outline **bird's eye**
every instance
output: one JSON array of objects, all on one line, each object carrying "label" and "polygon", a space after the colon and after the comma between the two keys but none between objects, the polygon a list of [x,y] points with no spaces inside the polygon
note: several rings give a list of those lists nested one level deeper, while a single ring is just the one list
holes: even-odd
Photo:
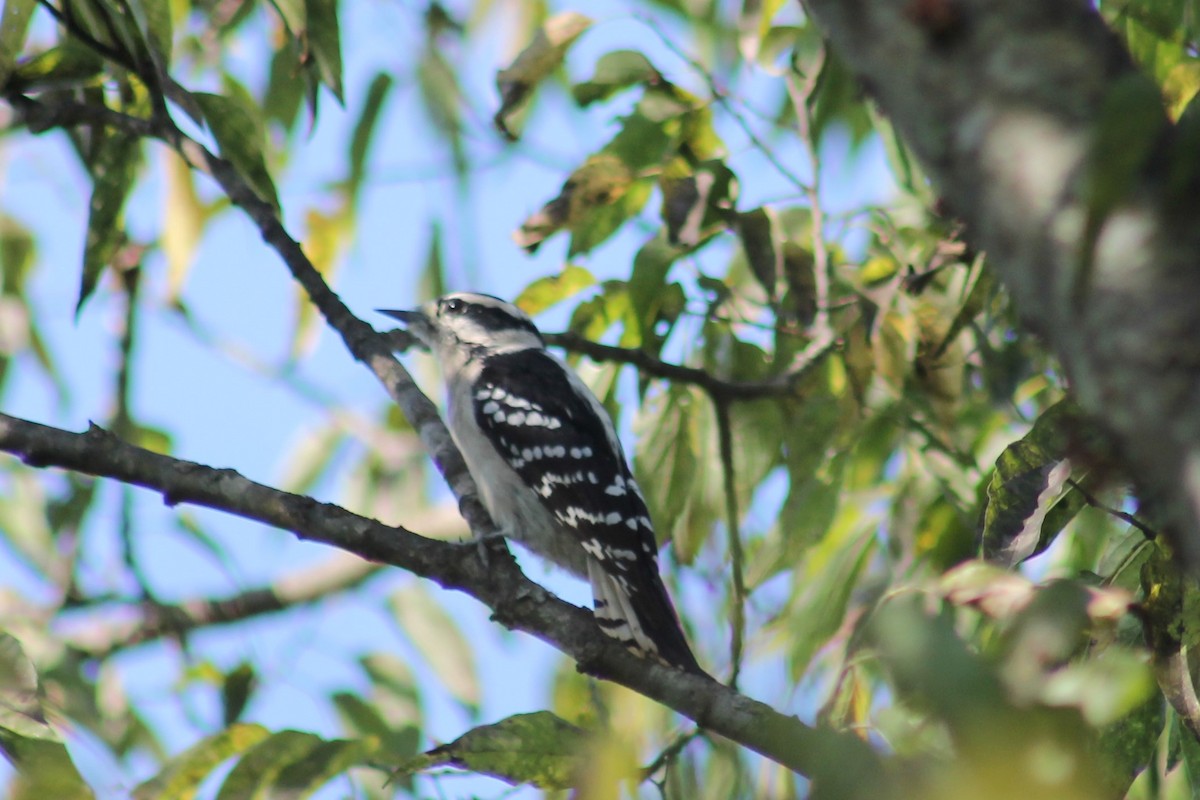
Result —
[{"label": "bird's eye", "polygon": [[460,299],[455,298],[444,301],[443,306],[444,310],[453,313],[460,313],[465,307],[465,303]]}]

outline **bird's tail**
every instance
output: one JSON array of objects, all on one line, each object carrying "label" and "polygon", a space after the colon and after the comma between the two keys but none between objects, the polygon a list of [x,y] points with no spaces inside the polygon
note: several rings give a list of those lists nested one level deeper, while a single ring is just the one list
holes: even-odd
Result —
[{"label": "bird's tail", "polygon": [[602,631],[642,657],[647,657],[688,672],[704,675],[688,644],[666,589],[653,563],[638,564],[646,574],[637,577],[611,572],[595,559],[588,559],[588,574],[593,592],[595,617]]}]

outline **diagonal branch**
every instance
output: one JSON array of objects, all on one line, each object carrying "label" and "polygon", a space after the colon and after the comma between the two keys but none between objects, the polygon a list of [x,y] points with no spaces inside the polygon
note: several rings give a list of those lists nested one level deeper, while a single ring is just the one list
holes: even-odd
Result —
[{"label": "diagonal branch", "polygon": [[353,514],[339,507],[258,484],[229,469],[216,469],[128,445],[95,425],[81,435],[0,414],[0,450],[14,454],[33,467],[58,467],[126,482],[160,493],[168,504],[188,503],[227,512],[290,531],[302,539],[330,544],[372,561],[394,565],[480,600],[492,610],[494,619],[509,628],[532,634],[574,658],[582,671],[620,683],[677,711],[704,728],[734,740],[776,762],[820,782],[830,797],[886,797],[880,757],[866,744],[852,735],[814,728],[704,677],[685,673],[639,658],[598,632],[591,614],[553,596],[525,576],[508,553],[491,551],[485,559],[475,545],[439,542]]}]

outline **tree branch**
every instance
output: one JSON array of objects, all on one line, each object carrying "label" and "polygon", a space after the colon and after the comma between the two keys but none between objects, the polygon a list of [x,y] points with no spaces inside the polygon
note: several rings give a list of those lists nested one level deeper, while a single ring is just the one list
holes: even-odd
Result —
[{"label": "tree branch", "polygon": [[598,343],[571,332],[544,334],[547,344],[560,347],[567,351],[586,355],[596,361],[629,364],[635,366],[644,374],[680,383],[695,385],[706,390],[716,401],[749,400],[767,397],[788,397],[799,398],[798,384],[821,359],[836,347],[836,341],[827,341],[818,349],[811,352],[806,349],[807,358],[794,361],[789,371],[772,379],[761,381],[730,381],[719,378],[702,369],[667,362],[641,349],[624,348]]},{"label": "tree branch", "polygon": [[[145,602],[133,605],[134,615],[113,613],[119,611],[129,611],[132,604],[121,604],[116,610],[109,603],[101,607],[74,607],[58,617],[65,629],[64,639],[71,646],[93,657],[103,659],[115,652],[169,637],[183,637],[199,629],[242,621],[316,602],[328,596],[360,585],[383,569],[382,565],[365,561],[339,550],[334,558],[316,566],[285,577],[268,587],[252,589],[221,599],[199,598],[172,605]],[[102,619],[116,615],[117,619]]]},{"label": "tree branch", "polygon": [[[258,484],[229,469],[217,469],[136,448],[95,426],[81,435],[0,414],[0,450],[14,454],[33,467],[58,467],[117,480],[159,492],[167,504],[187,503],[216,509],[291,531],[299,538],[339,547],[368,560],[390,564],[480,600],[492,610],[494,619],[509,628],[532,634],[574,658],[582,671],[622,684],[679,712],[704,728],[731,739],[787,767],[820,782],[829,797],[886,797],[883,767],[877,753],[853,735],[814,728],[745,697],[705,676],[687,674],[634,656],[611,639],[600,634],[590,613],[556,598],[524,576],[507,550],[489,551],[486,561],[475,545],[439,542],[353,514],[339,507]],[[852,772],[843,768],[848,762],[856,766]]]},{"label": "tree branch", "polygon": [[1065,368],[1080,404],[1112,433],[1141,497],[1168,519],[1168,538],[1187,563],[1200,566],[1200,284],[1200,225],[1200,200],[1195,173],[1179,173],[1173,151],[1196,146],[1180,141],[1159,106],[1160,137],[1144,144],[1154,152],[1137,167],[1116,207],[1098,210],[1088,188],[1107,167],[1093,151],[1115,88],[1157,102],[1158,92],[1138,71],[1090,2],[1083,0],[961,0],[933,3],[946,13],[921,12],[927,4],[874,0],[804,0],[808,12],[917,154],[950,211],[965,221],[968,241],[986,253],[1028,326],[1040,333]]}]

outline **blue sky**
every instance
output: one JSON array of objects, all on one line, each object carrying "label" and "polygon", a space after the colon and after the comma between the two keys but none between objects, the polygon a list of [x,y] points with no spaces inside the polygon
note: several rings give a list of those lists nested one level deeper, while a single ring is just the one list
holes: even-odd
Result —
[{"label": "blue sky", "polygon": [[[288,228],[299,236],[308,210],[324,202],[324,186],[345,173],[346,142],[370,78],[379,70],[392,71],[400,88],[387,107],[374,148],[353,244],[336,280],[336,289],[352,311],[382,329],[387,324],[372,309],[413,305],[433,222],[442,224],[449,284],[510,297],[533,278],[554,273],[564,264],[566,238],[556,237],[531,258],[509,238],[524,218],[557,192],[565,174],[612,135],[622,101],[581,114],[555,89],[546,92],[527,128],[530,143],[512,153],[486,123],[495,105],[494,72],[513,52],[502,5],[494,17],[494,31],[461,57],[477,119],[469,128],[472,163],[489,165],[474,176],[469,203],[459,203],[447,154],[419,109],[410,57],[420,44],[420,7],[376,2],[343,4],[346,109],[324,96],[318,126],[298,140],[296,157],[278,182]],[[22,365],[4,401],[6,412],[73,430],[107,417],[116,352],[112,334],[120,303],[102,286],[77,321],[73,318],[89,185],[59,135],[9,137],[0,151],[0,210],[36,230],[40,250],[34,298],[45,336],[71,391],[65,406],[28,362]],[[237,470],[251,479],[278,486],[299,443],[326,422],[325,410],[198,342],[161,302],[166,287],[163,259],[155,253],[147,262],[146,307],[136,365],[133,406],[138,420],[171,430],[176,457]],[[250,658],[267,686],[248,710],[248,717],[275,729],[292,727],[336,737],[339,723],[323,699],[333,689],[365,690],[352,655],[383,650],[410,660],[423,688],[426,735],[435,741],[457,737],[471,722],[387,615],[383,598],[415,579],[396,570],[359,592],[313,610],[265,617],[250,624],[202,633],[193,642],[194,653],[225,668]],[[189,512],[230,554],[222,565],[177,528],[174,514],[154,494],[136,493],[136,550],[161,601],[240,592],[328,558],[328,549],[298,542],[289,534],[202,509]],[[183,297],[202,324],[269,364],[280,364],[289,350],[296,294],[283,264],[239,213],[224,213],[206,231]],[[530,637],[502,634],[475,601],[428,586],[477,648],[483,687],[481,721],[544,707],[559,655]],[[177,703],[181,656],[172,645],[148,645],[113,659],[114,674],[173,751],[220,727],[215,691],[194,687]],[[571,75],[585,77],[600,54],[615,48],[642,49],[669,78],[702,93],[702,83],[625,4],[608,2],[574,6],[598,21],[567,58]],[[353,412],[375,420],[388,400],[373,378],[347,355],[335,335],[324,332],[297,366],[297,376],[320,387]],[[843,137],[833,136],[824,154],[826,201],[834,212],[882,199],[888,190],[879,150],[870,144],[852,160]],[[117,551],[117,487],[108,485],[91,520],[85,572],[88,587],[128,591]],[[719,122],[742,186],[741,208],[795,193],[727,118]],[[113,765],[99,746],[76,737],[72,754],[103,797],[118,796],[149,775],[150,761]],[[147,173],[128,210],[132,230],[151,239],[162,226],[162,148],[150,146]],[[580,262],[600,278],[624,276],[645,234],[631,230]],[[254,88],[262,84],[266,24],[250,24],[231,50],[241,78]],[[587,587],[525,558],[527,572],[573,602],[588,604]],[[314,495],[338,503],[361,447],[348,447]],[[47,595],[10,554],[0,550],[0,583],[36,598]],[[747,693],[769,700],[778,694],[784,676],[769,660],[749,671]],[[760,78],[739,87],[739,94],[756,108],[771,109],[779,85]],[[474,778],[444,783],[445,791],[499,794],[502,785]],[[427,360],[404,357],[428,389],[437,392]],[[664,30],[685,50],[692,47],[680,27],[665,23]],[[777,154],[802,173],[800,154],[785,146]],[[562,312],[545,315],[545,328],[558,329]],[[215,196],[214,187],[202,181],[202,195]]]}]

